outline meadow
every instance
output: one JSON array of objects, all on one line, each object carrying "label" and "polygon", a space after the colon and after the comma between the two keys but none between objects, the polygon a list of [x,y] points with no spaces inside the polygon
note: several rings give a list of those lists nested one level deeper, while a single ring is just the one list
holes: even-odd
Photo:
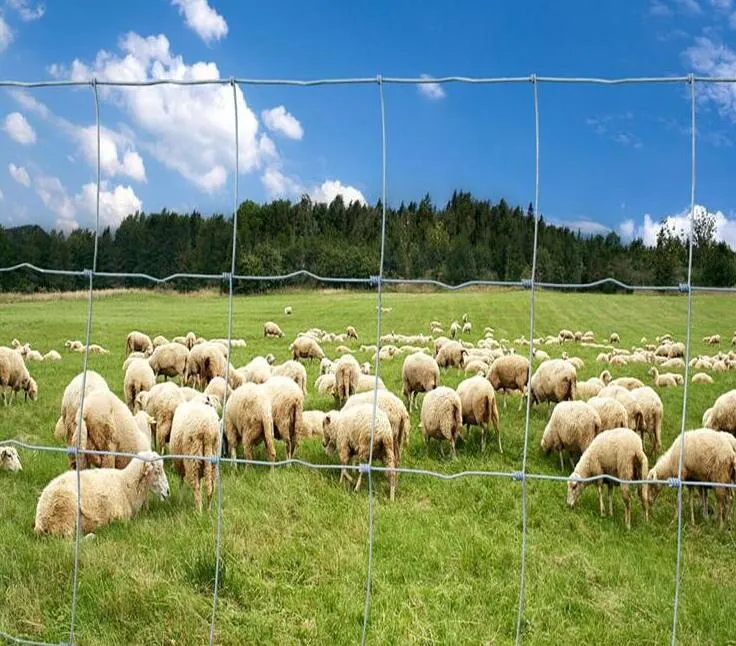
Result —
[{"label": "meadow", "polygon": [[[368,525],[368,487],[356,494],[338,484],[339,471],[292,467],[223,469],[222,576],[217,615],[217,644],[354,644],[360,641],[366,576]],[[395,503],[389,503],[386,478],[375,475],[375,538],[369,644],[509,644],[514,642],[518,601],[521,534],[521,484],[509,478],[469,477],[449,481],[413,474],[400,475]],[[614,517],[600,518],[594,486],[586,489],[576,509],[567,509],[565,482],[529,482],[524,644],[661,644],[670,642],[676,550],[675,489],[662,492],[647,524],[636,496],[631,531],[625,529],[621,496],[616,491]],[[208,642],[214,572],[216,506],[199,516],[190,493],[169,470],[172,495],[167,501],[154,500],[130,522],[111,525],[81,544],[77,640],[80,645],[159,644],[183,646]],[[68,466],[64,453],[21,450],[22,473],[0,472],[0,631],[52,643],[68,638],[74,544],[66,540],[38,538],[32,532],[37,497],[46,483]],[[0,408],[0,437],[58,447],[53,431],[65,385],[81,370],[83,356],[64,351],[66,338],[84,339],[87,303],[83,296],[61,299],[23,299],[5,295],[0,302],[0,345],[17,337],[43,352],[53,348],[62,352],[62,361],[30,364],[39,385],[39,400]],[[273,353],[280,362],[290,357],[287,346],[298,332],[315,326],[337,333],[354,324],[363,343],[376,343],[376,294],[336,291],[297,291],[235,298],[233,336],[246,338],[248,348],[232,350],[236,367],[258,354]],[[207,338],[227,336],[227,297],[210,293],[183,295],[149,292],[96,294],[92,340],[112,350],[110,355],[91,355],[89,367],[101,373],[121,396],[125,337],[132,328],[171,337],[191,330]],[[734,533],[696,515],[696,524],[684,523],[682,584],[678,636],[681,644],[733,644],[733,609],[736,605]],[[556,334],[561,327],[594,331],[598,341],[617,331],[625,348],[666,332],[685,339],[687,302],[683,295],[616,295],[540,292],[537,296],[535,335]],[[529,335],[529,291],[476,291],[445,293],[384,293],[383,333],[428,333],[430,320],[453,321],[467,312],[474,331],[465,338],[476,342],[491,325],[497,339]],[[422,446],[417,412],[413,413],[411,443],[401,465],[449,473],[467,470],[520,470],[524,441],[524,411],[518,411],[518,398],[510,397],[507,409],[499,399],[504,453],[499,454],[492,440],[482,453],[477,430],[458,443],[458,459],[441,456],[436,443]],[[726,350],[734,327],[734,301],[732,296],[697,294],[694,299],[692,355],[717,351],[701,341],[706,334],[720,333]],[[715,385],[689,385],[686,428],[699,428],[702,415],[720,393],[736,387],[736,372],[715,375]],[[542,456],[538,443],[549,413],[546,405],[532,408],[528,471],[561,475],[557,456]],[[680,430],[684,388],[659,389],[665,408],[663,443],[666,448]],[[334,401],[315,392],[318,364],[307,365],[310,389],[304,408],[330,410]],[[605,366],[594,361],[597,351],[575,345],[566,349],[585,360],[579,379],[599,374]],[[401,357],[381,363],[381,375],[389,389],[401,393]],[[316,463],[332,462],[316,439],[302,443],[295,456]],[[610,369],[614,376],[631,375],[651,384],[644,365]],[[285,333],[284,339],[264,339],[261,328],[266,320],[278,321]],[[442,383],[455,387],[465,376],[453,368],[442,374]],[[352,343],[359,361],[371,360]],[[335,345],[324,346],[328,356],[335,356]],[[282,313],[286,304],[293,306],[293,316]],[[543,348],[558,357],[559,346]]]}]

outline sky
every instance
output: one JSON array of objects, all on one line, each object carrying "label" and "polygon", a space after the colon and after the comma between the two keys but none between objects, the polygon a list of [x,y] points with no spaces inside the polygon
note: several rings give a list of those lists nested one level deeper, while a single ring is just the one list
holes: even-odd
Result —
[{"label": "sky", "polygon": [[[535,140],[532,84],[463,85],[431,83],[434,76],[568,76],[605,77],[711,75],[736,77],[736,0],[678,0],[533,2],[359,1],[349,3],[285,0],[269,3],[210,0],[128,0],[124,2],[0,0],[0,79],[13,80],[270,79],[308,79],[350,77],[427,77],[425,85],[384,85],[387,146],[387,194],[390,205],[421,199],[427,193],[441,206],[456,188],[486,199],[527,206],[535,196]],[[540,211],[548,221],[590,233],[616,232],[626,241],[636,236],[653,245],[661,219],[685,228],[690,205],[690,87],[685,83],[609,87],[544,83],[538,85],[540,124]],[[98,85],[101,125],[101,223],[114,229],[129,212],[167,210],[232,213],[235,186],[234,87],[222,86],[119,88]],[[382,192],[381,116],[378,84],[300,88],[241,85],[236,88],[239,135],[239,198],[261,202],[310,194],[313,200],[330,202],[336,195],[375,204]],[[0,89],[0,226],[36,224],[65,231],[94,226],[97,146],[93,88],[90,84],[79,88]],[[718,236],[736,249],[735,149],[736,86],[697,84],[696,205],[715,214]]]}]

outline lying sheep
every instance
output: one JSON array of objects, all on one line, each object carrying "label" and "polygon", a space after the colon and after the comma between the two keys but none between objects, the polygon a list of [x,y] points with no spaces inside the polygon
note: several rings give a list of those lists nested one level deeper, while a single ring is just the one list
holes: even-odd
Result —
[{"label": "lying sheep", "polygon": [[[394,454],[398,463],[401,457],[401,453],[404,447],[409,444],[411,424],[408,411],[399,397],[387,390],[378,390],[377,407],[386,414],[390,422],[394,444]],[[366,392],[352,395],[343,406],[343,410],[355,406],[366,404],[373,404],[375,396],[374,392]]]},{"label": "lying sheep", "polygon": [[76,340],[65,340],[65,346],[69,351],[74,352],[84,352],[85,348],[84,344],[80,341]]},{"label": "lying sheep", "polygon": [[[79,497],[80,515],[80,530],[85,535],[116,520],[126,520],[132,518],[147,500],[150,493],[158,494],[163,500],[169,496],[170,488],[163,466],[163,462],[155,452],[141,452],[122,470],[104,468],[80,472],[68,471],[55,478],[43,489],[37,503],[34,528],[35,535],[50,535],[70,538],[75,535]],[[77,477],[82,487],[78,489]]]},{"label": "lying sheep", "polygon": [[713,384],[714,382],[713,378],[709,375],[700,371],[699,373],[694,374],[691,380],[691,383],[696,384]]},{"label": "lying sheep", "polygon": [[590,406],[595,409],[601,420],[601,432],[615,428],[628,427],[628,414],[626,409],[622,403],[610,397],[605,397],[595,396],[585,402]]},{"label": "lying sheep", "polygon": [[666,373],[660,374],[656,367],[652,367],[647,373],[652,377],[655,384],[658,388],[674,387],[678,387],[678,381],[674,373]]},{"label": "lying sheep", "polygon": [[49,351],[43,355],[43,360],[46,361],[57,361],[61,360],[61,356],[59,352],[55,350],[51,350]]},{"label": "lying sheep", "polygon": [[425,446],[429,437],[448,440],[451,445],[452,457],[456,459],[456,450],[455,446],[457,438],[461,434],[463,422],[462,411],[462,401],[456,391],[446,386],[440,386],[427,393],[423,400],[420,417],[422,434]]},{"label": "lying sheep", "polygon": [[492,425],[497,435],[499,453],[503,453],[499,423],[499,415],[494,390],[488,380],[480,376],[463,380],[456,389],[461,401],[462,419],[468,430],[471,425],[478,425],[481,430],[481,450],[485,450],[485,436],[486,432],[490,433],[490,426]]},{"label": "lying sheep", "polygon": [[136,398],[140,392],[150,390],[156,383],[156,377],[147,360],[143,359],[136,359],[127,366],[124,378],[123,389],[126,403],[131,412],[135,412],[135,404]]},{"label": "lying sheep", "polygon": [[230,458],[234,460],[237,456],[237,445],[242,444],[244,456],[248,460],[253,460],[253,446],[264,442],[268,459],[272,462],[277,458],[274,446],[274,426],[270,399],[263,390],[261,386],[251,383],[247,383],[234,391],[228,402],[224,416],[224,432],[227,442]]},{"label": "lying sheep", "polygon": [[414,353],[405,358],[402,368],[402,390],[410,412],[414,407],[417,392],[418,393],[426,393],[438,387],[440,383],[440,370],[436,360],[429,356],[422,353]]},{"label": "lying sheep", "polygon": [[564,470],[563,452],[567,451],[571,466],[574,470],[576,460],[574,458],[580,457],[596,436],[602,431],[602,421],[596,409],[581,401],[565,401],[556,404],[549,421],[546,426],[541,439],[540,446],[546,456],[552,451],[559,451],[560,468]]},{"label": "lying sheep", "polygon": [[279,338],[285,336],[279,325],[271,321],[269,321],[264,324],[264,337],[274,337]]},{"label": "lying sheep", "polygon": [[490,368],[487,378],[496,392],[503,391],[504,395],[504,408],[506,408],[506,395],[508,391],[520,391],[522,396],[519,405],[519,410],[521,410],[523,398],[526,394],[529,378],[530,368],[528,359],[522,355],[513,354],[500,357],[494,360]]},{"label": "lying sheep", "polygon": [[127,356],[131,353],[129,352],[138,351],[142,352],[148,356],[150,356],[153,351],[153,345],[149,336],[139,331],[131,331],[128,335],[126,341],[126,350],[125,355]]},{"label": "lying sheep", "polygon": [[[376,410],[375,423],[372,404],[362,404],[339,411],[330,411],[325,417],[323,424],[323,446],[327,454],[337,452],[342,465],[340,481],[346,480],[352,483],[352,478],[345,467],[356,457],[366,463],[371,456],[371,444],[372,446],[372,458],[381,460],[387,469],[390,488],[390,500],[395,500],[396,472],[392,470],[398,466],[394,450],[394,440],[388,416],[381,410]],[[359,491],[363,474],[359,473],[354,491]]]},{"label": "lying sheep", "polygon": [[530,395],[533,403],[551,402],[555,403],[575,399],[577,378],[575,367],[563,359],[551,359],[538,367],[531,379],[530,386]]},{"label": "lying sheep", "polygon": [[12,472],[17,472],[22,470],[22,465],[17,451],[14,447],[6,446],[0,446],[0,470],[6,470]]},{"label": "lying sheep", "polygon": [[193,488],[195,503],[199,511],[202,511],[201,483],[203,479],[209,506],[213,494],[215,473],[212,459],[220,456],[220,426],[218,416],[214,408],[201,401],[184,402],[176,408],[171,429],[170,448],[172,454],[191,456],[204,459],[173,459],[173,467],[182,482],[186,481]]},{"label": "lying sheep", "polygon": [[[15,393],[20,390],[24,390],[24,398],[26,401],[29,397],[34,402],[38,396],[38,387],[35,380],[31,376],[20,354],[11,348],[4,347],[0,347],[0,389],[3,393],[3,401],[6,406],[9,402],[10,398],[15,399]],[[10,396],[7,395],[10,390]]]},{"label": "lying sheep", "polygon": [[292,352],[292,357],[294,360],[301,359],[321,359],[325,357],[324,352],[315,339],[305,336],[300,336],[295,339],[289,348]]},{"label": "lying sheep", "polygon": [[24,359],[26,363],[32,361],[36,361],[38,362],[43,361],[43,355],[39,351],[35,350],[30,350],[24,355]]},{"label": "lying sheep", "polygon": [[[587,483],[583,479],[604,475],[615,477],[624,480],[640,480],[645,478],[648,471],[648,459],[643,450],[641,438],[633,431],[628,428],[617,428],[600,433],[592,441],[582,455],[568,481],[567,503],[571,508],[575,505]],[[621,493],[625,508],[625,522],[628,530],[631,526],[631,502],[628,484],[621,484]],[[639,485],[639,493],[646,521],[648,521],[649,500],[647,494],[647,484]],[[602,489],[604,478],[596,481],[601,516],[606,516]],[[609,515],[613,516],[613,489],[618,483],[607,479],[608,489]]]},{"label": "lying sheep", "polygon": [[163,375],[165,379],[177,377],[183,379],[186,368],[189,351],[185,346],[177,343],[164,343],[156,347],[148,360],[148,362],[156,377]]}]

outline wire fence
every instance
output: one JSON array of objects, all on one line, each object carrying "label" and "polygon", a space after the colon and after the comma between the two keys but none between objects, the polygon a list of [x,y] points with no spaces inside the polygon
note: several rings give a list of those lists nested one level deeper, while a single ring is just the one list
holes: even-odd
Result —
[{"label": "wire fence", "polygon": [[[447,290],[458,290],[477,286],[521,288],[530,290],[529,339],[535,339],[535,297],[537,289],[574,290],[590,289],[608,284],[630,291],[666,291],[687,294],[687,333],[685,345],[685,375],[680,435],[681,447],[677,477],[664,480],[624,480],[607,476],[595,476],[582,479],[585,484],[606,479],[621,484],[657,484],[677,489],[677,543],[672,614],[671,645],[677,643],[682,553],[682,529],[683,465],[692,321],[692,294],[696,291],[736,292],[736,287],[716,288],[692,285],[693,220],[695,204],[696,152],[696,84],[735,83],[736,77],[699,77],[691,74],[686,76],[618,78],[548,77],[534,75],[521,77],[474,77],[452,76],[430,79],[433,84],[530,84],[532,91],[534,118],[534,244],[530,278],[517,281],[472,280],[454,286],[438,280],[384,277],[384,257],[386,238],[387,160],[386,85],[420,85],[428,83],[427,78],[373,77],[308,80],[244,79],[118,81],[95,79],[88,81],[0,81],[0,87],[28,88],[91,87],[96,118],[97,155],[96,164],[97,180],[94,249],[92,267],[78,270],[61,270],[24,263],[0,268],[0,272],[29,270],[43,274],[85,277],[88,282],[88,296],[82,390],[77,422],[81,423],[94,314],[93,299],[95,278],[135,278],[161,285],[179,278],[225,281],[227,287],[228,309],[228,357],[232,346],[233,314],[233,284],[238,281],[283,281],[303,277],[326,283],[361,284],[376,288],[377,305],[375,375],[380,378],[380,355],[382,331],[382,287],[389,285],[425,285]],[[588,283],[569,284],[536,282],[540,193],[540,86],[544,84],[570,84],[611,86],[653,84],[685,84],[690,90],[690,156],[691,168],[687,283],[658,286],[629,285],[611,277]],[[381,163],[381,244],[378,274],[366,277],[324,277],[305,269],[286,274],[271,276],[236,275],[239,169],[238,87],[259,85],[307,87],[335,85],[377,85],[380,111]],[[151,87],[160,85],[215,85],[232,87],[234,114],[234,174],[233,217],[230,271],[223,274],[178,273],[163,277],[140,274],[97,271],[98,244],[100,235],[101,129],[99,87]],[[294,464],[311,469],[348,469],[367,475],[369,492],[368,542],[364,611],[360,644],[366,644],[370,624],[374,531],[374,473],[389,472],[448,480],[475,477],[504,478],[519,482],[521,487],[521,536],[519,590],[515,643],[521,644],[523,637],[527,543],[527,481],[567,482],[569,477],[527,472],[531,401],[527,396],[524,418],[524,438],[521,471],[472,470],[450,473],[414,468],[399,467],[392,469],[372,465],[373,441],[367,463],[355,465],[318,464],[294,458],[275,462],[224,457],[206,458],[167,454],[156,460],[193,459],[210,460],[215,464],[217,503],[215,550],[215,569],[209,637],[209,645],[215,644],[219,581],[222,564],[222,504],[223,490],[221,468],[223,464],[244,464],[262,467],[281,467]],[[76,643],[81,534],[80,519],[81,499],[78,495],[68,641],[60,643],[69,646]],[[0,445],[8,445],[27,450],[65,453],[74,457],[81,455],[110,455],[133,458],[133,454],[83,449],[79,433],[76,445],[65,448],[32,444],[12,439],[0,441]],[[52,646],[52,642],[38,642],[0,631],[0,636],[9,643]],[[689,486],[736,488],[733,483],[687,481]],[[378,402],[378,387],[373,390],[372,441],[374,437]],[[221,445],[223,438],[227,397],[223,404],[220,432]],[[77,459],[76,466],[78,492],[80,479],[80,463]],[[529,343],[529,364],[533,359],[533,343]],[[225,379],[231,366],[228,360]]]}]

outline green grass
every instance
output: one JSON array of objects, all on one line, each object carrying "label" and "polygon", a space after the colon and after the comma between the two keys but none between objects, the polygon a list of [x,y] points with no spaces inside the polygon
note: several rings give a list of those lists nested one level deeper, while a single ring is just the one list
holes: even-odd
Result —
[{"label": "green grass", "polygon": [[[358,495],[338,485],[338,472],[293,467],[280,469],[224,470],[223,525],[224,567],[217,618],[217,644],[354,644],[360,639],[367,554],[367,486]],[[396,502],[388,503],[385,477],[376,476],[373,600],[368,642],[372,644],[510,644],[515,637],[521,531],[520,483],[504,479],[472,477],[450,482],[408,474],[400,476]],[[588,488],[574,511],[565,506],[565,483],[529,482],[529,522],[524,637],[527,644],[661,644],[670,641],[676,541],[675,490],[662,492],[647,525],[636,499],[631,532],[624,528],[622,502],[616,493],[614,519],[598,517],[595,488]],[[189,489],[180,494],[178,479],[170,477],[174,496],[165,502],[154,501],[131,522],[110,525],[82,544],[77,625],[79,644],[203,644],[208,637],[214,573],[215,509],[198,516]],[[65,454],[21,451],[25,471],[13,475],[0,471],[0,630],[54,643],[66,639],[70,612],[73,541],[35,538],[32,531],[36,500],[45,483],[66,468]],[[14,301],[0,303],[0,344],[19,336],[40,350],[60,349],[63,361],[30,365],[40,387],[39,401],[0,409],[0,436],[55,446],[53,430],[65,384],[81,369],[82,355],[64,353],[65,338],[84,338],[86,300]],[[234,335],[247,338],[248,348],[234,350],[234,365],[243,365],[252,355],[273,352],[280,361],[288,358],[287,345],[297,332],[315,325],[336,332],[353,323],[366,344],[375,341],[375,295],[346,292],[300,292],[235,299]],[[91,356],[90,364],[121,395],[124,338],[132,328],[170,337],[192,329],[206,337],[227,336],[227,298],[211,295],[182,296],[135,292],[95,298],[93,340],[113,350],[109,356]],[[736,605],[733,534],[701,520],[684,528],[683,584],[678,635],[682,644],[733,644],[732,608]],[[626,348],[666,331],[684,339],[687,301],[683,296],[538,294],[536,332],[555,333],[562,327],[594,331],[599,339],[617,330]],[[432,318],[448,322],[467,311],[474,326],[473,341],[481,337],[484,325],[494,326],[497,338],[528,335],[528,292],[476,292],[439,294],[386,294],[383,301],[394,310],[384,316],[384,332],[425,332]],[[513,396],[500,411],[505,453],[499,456],[492,441],[482,454],[477,434],[458,444],[458,460],[442,459],[435,444],[423,448],[414,414],[411,444],[402,465],[448,472],[470,469],[519,470],[522,460],[524,419]],[[714,352],[700,341],[705,334],[720,333],[727,344],[734,326],[732,297],[698,295],[694,300],[694,353]],[[736,386],[736,373],[717,375],[715,386],[691,386],[686,426],[698,427],[703,412],[720,393]],[[541,456],[537,445],[549,412],[545,407],[532,409],[528,470],[559,475],[558,460]],[[660,391],[665,405],[664,442],[666,447],[680,430],[683,388]],[[381,364],[386,386],[400,393],[400,359]],[[330,462],[316,440],[301,444],[296,456],[315,462]],[[312,393],[317,364],[307,366],[310,384],[306,407],[329,409],[333,401]],[[586,363],[581,379],[600,373],[594,351],[574,347]],[[283,340],[264,340],[263,321],[276,320],[287,334]],[[647,379],[645,366],[611,371]],[[454,387],[463,377],[457,370],[443,373],[443,382]],[[282,315],[285,304],[294,306],[293,317]]]}]

